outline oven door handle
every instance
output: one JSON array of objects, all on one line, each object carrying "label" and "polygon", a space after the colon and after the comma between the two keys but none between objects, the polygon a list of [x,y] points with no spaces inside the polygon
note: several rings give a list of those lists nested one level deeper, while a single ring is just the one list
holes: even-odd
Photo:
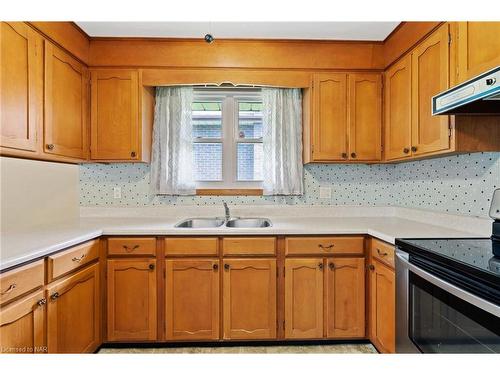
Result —
[{"label": "oven door handle", "polygon": [[431,274],[412,264],[408,260],[408,255],[404,252],[400,250],[396,250],[396,256],[406,269],[416,274],[430,283],[446,291],[460,299],[464,300],[477,307],[492,314],[497,317],[500,317],[500,307],[488,301],[474,295],[460,288]]}]

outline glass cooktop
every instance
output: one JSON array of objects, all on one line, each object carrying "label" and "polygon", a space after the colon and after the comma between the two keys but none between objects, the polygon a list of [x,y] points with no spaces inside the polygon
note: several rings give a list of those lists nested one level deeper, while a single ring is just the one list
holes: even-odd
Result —
[{"label": "glass cooktop", "polygon": [[[416,255],[427,256],[440,261],[452,267],[466,268],[472,272],[479,273],[495,280],[497,277],[500,284],[500,257],[494,256],[493,250],[494,242],[489,238],[463,238],[461,239],[396,239],[396,245],[403,250]],[[497,242],[496,246],[500,246]]]}]

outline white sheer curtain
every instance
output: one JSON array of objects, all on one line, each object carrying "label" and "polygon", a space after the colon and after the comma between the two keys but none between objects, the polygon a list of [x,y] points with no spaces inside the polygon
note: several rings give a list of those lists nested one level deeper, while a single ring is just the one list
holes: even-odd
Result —
[{"label": "white sheer curtain", "polygon": [[301,89],[262,88],[263,112],[263,152],[264,156],[263,175],[263,189],[265,195],[303,195],[302,134],[302,110]]},{"label": "white sheer curtain", "polygon": [[195,184],[193,176],[193,154],[191,108],[193,97],[193,87],[157,87],[156,92],[156,98],[153,133],[152,148],[151,177],[151,189],[154,194],[179,195],[195,195]]}]

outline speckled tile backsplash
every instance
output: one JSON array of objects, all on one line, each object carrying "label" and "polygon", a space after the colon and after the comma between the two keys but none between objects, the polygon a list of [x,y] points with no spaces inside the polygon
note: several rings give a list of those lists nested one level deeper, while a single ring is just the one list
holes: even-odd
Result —
[{"label": "speckled tile backsplash", "polygon": [[[149,182],[149,165],[145,164],[120,163],[104,164],[84,164],[80,166],[80,206],[116,206],[191,205],[207,205],[220,204],[223,200],[231,204],[295,204],[318,205],[392,205],[433,210],[458,214],[481,216],[487,216],[493,190],[500,186],[500,153],[474,153],[398,164],[376,165],[307,165],[304,172],[305,186],[305,194],[300,197],[232,197],[202,196],[188,197],[154,196],[150,193]],[[332,199],[323,199],[319,197],[319,186],[332,187]],[[113,188],[118,186],[122,188],[122,199],[113,199]]]}]

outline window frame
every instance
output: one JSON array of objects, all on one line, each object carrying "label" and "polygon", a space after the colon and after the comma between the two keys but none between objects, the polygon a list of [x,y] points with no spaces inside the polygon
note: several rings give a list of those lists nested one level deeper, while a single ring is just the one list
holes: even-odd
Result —
[{"label": "window frame", "polygon": [[222,190],[245,190],[262,189],[263,185],[263,180],[237,180],[237,169],[238,165],[237,158],[238,143],[249,144],[247,143],[256,144],[263,143],[262,138],[239,138],[239,102],[243,101],[254,102],[262,102],[261,89],[241,89],[237,88],[233,89],[217,89],[195,88],[193,102],[202,101],[221,101],[221,138],[211,138],[193,137],[193,144],[198,143],[222,143],[222,180],[216,181],[204,181],[196,180],[196,188],[201,190],[205,189]]}]

